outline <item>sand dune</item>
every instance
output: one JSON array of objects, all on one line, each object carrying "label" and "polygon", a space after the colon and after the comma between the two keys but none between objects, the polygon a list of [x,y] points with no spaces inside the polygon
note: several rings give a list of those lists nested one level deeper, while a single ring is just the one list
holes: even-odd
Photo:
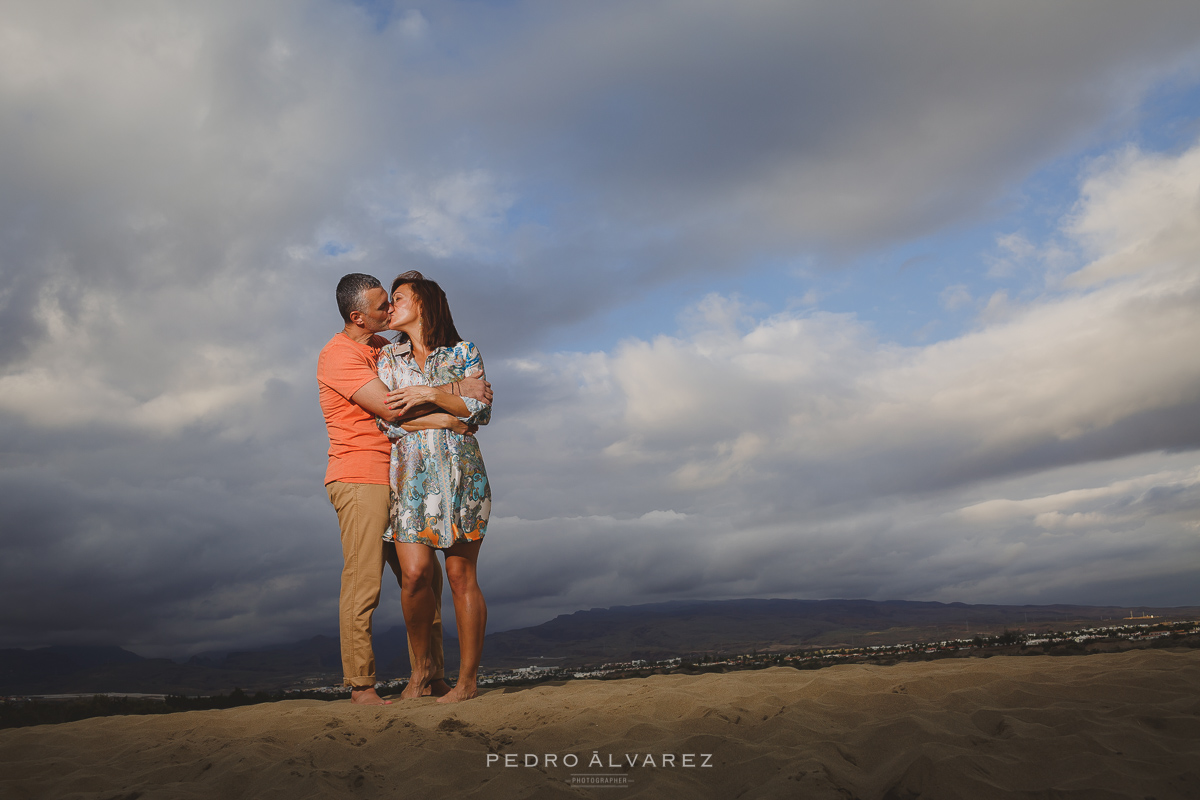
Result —
[{"label": "sand dune", "polygon": [[1200,798],[1200,652],[1155,650],[1079,657],[1007,657],[949,660],[884,667],[848,665],[805,673],[786,668],[705,676],[666,676],[609,682],[585,681],[521,690],[495,690],[472,702],[446,708],[425,700],[367,709],[341,702],[295,701],[219,711],[96,719],[67,724],[0,731],[0,794],[5,798],[316,798],[320,797],[489,798],[601,797],[1000,798]]}]

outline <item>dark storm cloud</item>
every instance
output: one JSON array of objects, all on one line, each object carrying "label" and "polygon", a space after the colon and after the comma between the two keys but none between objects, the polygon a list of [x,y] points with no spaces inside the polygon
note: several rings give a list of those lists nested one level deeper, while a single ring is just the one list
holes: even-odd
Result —
[{"label": "dark storm cloud", "polygon": [[[500,20],[500,35],[468,31],[479,48],[471,58],[488,69],[440,75],[441,115],[476,140],[478,150],[505,165],[517,162],[524,182],[569,180],[573,194],[605,218],[633,226],[678,226],[692,236],[738,239],[740,255],[761,236],[767,246],[824,243],[858,249],[871,240],[940,226],[985,204],[1044,158],[1130,102],[1140,83],[1175,66],[1169,53],[1185,54],[1195,45],[1200,13],[1187,3],[1157,5],[1154,16],[1111,5],[1013,3],[1002,7],[926,2],[918,3],[761,3],[727,4],[629,3],[553,8],[513,32]],[[433,37],[438,35],[438,12],[431,12]]]},{"label": "dark storm cloud", "polygon": [[[755,260],[813,252],[849,253],[949,226],[994,204],[1034,167],[1084,140],[1100,124],[1131,107],[1142,88],[1194,55],[1200,15],[1189,3],[1159,5],[1153,15],[1111,6],[1018,4],[984,8],[953,3],[881,4],[729,4],[617,3],[600,7],[533,5],[525,14],[430,4],[423,48],[398,83],[397,108],[418,101],[421,113],[396,118],[408,142],[429,157],[417,163],[396,154],[390,179],[396,213],[389,236],[354,207],[341,220],[372,263],[430,259],[481,319],[481,334],[502,347],[529,341],[537,326],[575,321],[670,277],[739,270]],[[476,195],[508,196],[496,212],[506,224],[496,225],[446,201],[446,186],[455,176],[483,174],[492,182]],[[442,223],[474,229],[471,247],[457,247],[419,222],[440,214]],[[522,308],[520,319],[506,319],[489,308]]]},{"label": "dark storm cloud", "polygon": [[114,642],[176,650],[205,641],[219,646],[248,632],[257,635],[266,619],[275,638],[306,634],[313,626],[312,613],[337,585],[339,550],[336,538],[322,535],[334,520],[328,502],[311,490],[321,482],[323,467],[310,453],[324,448],[319,428],[222,440],[220,429],[193,424],[169,435],[81,431],[6,441],[6,463],[0,474],[5,506],[3,581],[6,593],[28,599],[7,606],[2,619],[9,645],[36,633],[41,640]]}]

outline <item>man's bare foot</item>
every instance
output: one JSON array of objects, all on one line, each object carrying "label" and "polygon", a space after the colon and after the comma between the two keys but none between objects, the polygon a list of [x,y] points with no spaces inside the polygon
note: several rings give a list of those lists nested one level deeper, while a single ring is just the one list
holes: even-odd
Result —
[{"label": "man's bare foot", "polygon": [[350,702],[353,704],[370,705],[388,705],[393,701],[381,699],[373,686],[361,689],[352,689]]},{"label": "man's bare foot", "polygon": [[422,696],[427,696],[442,697],[451,691],[451,687],[446,683],[444,679],[438,678],[428,683],[422,693]]},{"label": "man's bare foot", "polygon": [[438,698],[435,702],[442,703],[453,703],[468,700],[477,697],[478,693],[475,681],[466,681],[460,678],[454,688],[444,695]]}]

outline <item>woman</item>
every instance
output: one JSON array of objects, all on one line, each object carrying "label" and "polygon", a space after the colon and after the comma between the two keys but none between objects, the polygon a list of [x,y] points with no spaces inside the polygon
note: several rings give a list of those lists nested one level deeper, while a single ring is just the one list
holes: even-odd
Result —
[{"label": "woman", "polygon": [[473,428],[490,420],[490,405],[454,393],[457,380],[485,375],[478,349],[457,334],[444,293],[436,283],[411,272],[397,277],[391,287],[392,309],[389,328],[405,334],[382,351],[378,363],[380,379],[390,388],[389,405],[401,412],[445,410],[470,427],[466,435],[443,429],[406,432],[400,426],[380,424],[393,441],[390,472],[392,509],[385,541],[394,542],[402,571],[402,606],[413,656],[412,673],[402,698],[418,698],[431,677],[430,636],[435,600],[432,588],[437,549],[445,553],[446,574],[452,590],[460,645],[460,667],[457,685],[437,702],[456,702],[477,696],[477,675],[486,624],[486,605],[477,582],[476,562],[490,513],[490,487]]}]

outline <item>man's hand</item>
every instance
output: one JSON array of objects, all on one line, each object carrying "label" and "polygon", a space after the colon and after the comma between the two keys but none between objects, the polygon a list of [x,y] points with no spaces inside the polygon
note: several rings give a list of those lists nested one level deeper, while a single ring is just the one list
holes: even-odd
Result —
[{"label": "man's hand", "polygon": [[458,394],[475,399],[489,405],[492,403],[493,395],[491,384],[482,377],[477,378],[465,378],[457,382],[458,388]]}]

